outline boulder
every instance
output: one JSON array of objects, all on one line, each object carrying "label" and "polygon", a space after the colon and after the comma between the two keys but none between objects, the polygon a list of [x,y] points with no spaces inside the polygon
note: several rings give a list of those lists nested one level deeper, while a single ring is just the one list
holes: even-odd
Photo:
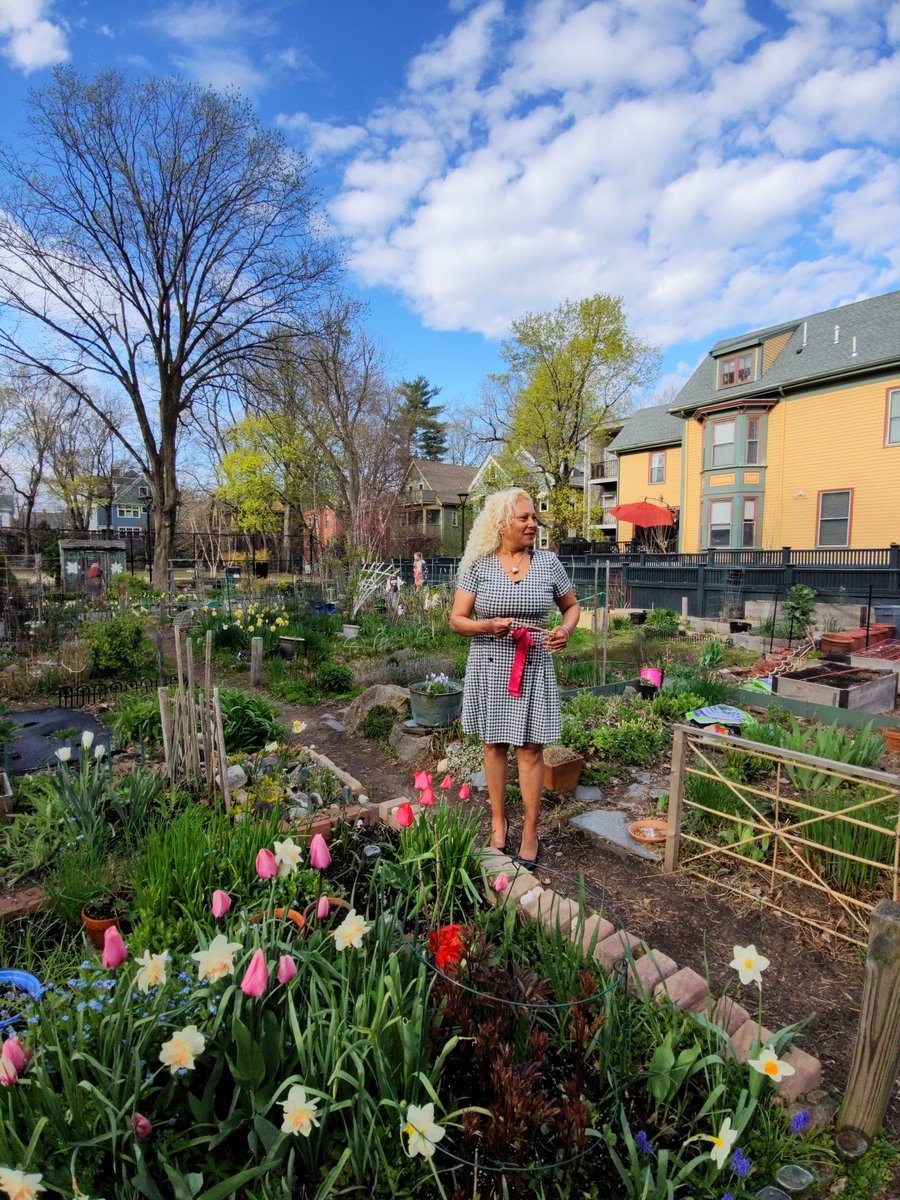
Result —
[{"label": "boulder", "polygon": [[398,760],[402,763],[413,765],[419,765],[429,758],[431,747],[431,738],[409,733],[404,727],[405,722],[401,721],[394,725],[389,736],[389,742],[396,754]]},{"label": "boulder", "polygon": [[368,688],[350,704],[345,717],[345,725],[350,732],[355,733],[359,724],[372,708],[377,705],[389,707],[398,713],[398,717],[405,717],[409,700],[408,689],[390,684],[377,684]]}]

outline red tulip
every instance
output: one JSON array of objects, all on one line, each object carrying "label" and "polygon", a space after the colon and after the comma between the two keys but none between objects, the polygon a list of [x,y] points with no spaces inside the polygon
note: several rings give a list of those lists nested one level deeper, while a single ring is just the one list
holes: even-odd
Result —
[{"label": "red tulip", "polygon": [[421,792],[420,799],[420,804],[424,806],[430,806],[434,804],[434,793],[430,785]]},{"label": "red tulip", "polygon": [[394,815],[398,826],[405,828],[411,826],[414,820],[414,815],[412,807],[409,803],[402,803],[395,811]]},{"label": "red tulip", "polygon": [[147,1140],[150,1136],[153,1130],[153,1126],[149,1119],[143,1115],[135,1112],[131,1120],[132,1128],[137,1138],[142,1141]]},{"label": "red tulip", "polygon": [[465,943],[461,935],[462,926],[458,924],[454,924],[441,927],[429,936],[429,948],[434,955],[435,967],[451,975],[460,962],[465,952]]},{"label": "red tulip", "polygon": [[470,797],[470,788],[468,784],[464,784],[460,787],[458,795],[461,800],[468,800]]},{"label": "red tulip", "polygon": [[18,1079],[18,1071],[9,1059],[5,1055],[0,1055],[0,1086],[7,1087],[14,1085]]},{"label": "red tulip", "polygon": [[450,774],[448,773],[441,782],[439,786],[443,790],[449,790],[452,786],[452,779]]},{"label": "red tulip", "polygon": [[414,786],[416,789],[421,791],[430,786],[432,779],[431,774],[427,773],[423,770],[415,772],[414,779]]},{"label": "red tulip", "polygon": [[4,1041],[0,1053],[0,1057],[7,1060],[17,1074],[24,1071],[31,1055],[24,1050],[17,1037],[13,1036]]},{"label": "red tulip", "polygon": [[331,863],[331,856],[326,843],[322,835],[317,833],[312,838],[309,849],[309,858],[310,864],[314,869],[321,870],[327,869]]},{"label": "red tulip", "polygon": [[262,949],[257,949],[253,955],[241,981],[241,990],[247,995],[253,997],[259,997],[267,990],[269,983],[269,976],[267,963]]},{"label": "red tulip", "polygon": [[126,944],[123,939],[119,930],[116,926],[111,926],[104,932],[104,946],[101,958],[101,962],[104,968],[115,970],[127,959],[128,953]]},{"label": "red tulip", "polygon": [[297,975],[297,968],[295,962],[289,955],[284,954],[279,957],[277,972],[277,979],[280,984],[285,984]]},{"label": "red tulip", "polygon": [[[216,889],[213,894],[211,908],[212,913],[215,918],[222,918],[227,914],[232,906],[232,901],[229,895],[224,891],[220,889]],[[259,861],[257,858],[257,869],[259,869]]]},{"label": "red tulip", "polygon": [[263,879],[269,879],[275,877],[278,872],[278,864],[274,855],[268,848],[261,848],[256,857],[256,869],[259,877]]},{"label": "red tulip", "polygon": [[330,905],[327,896],[323,896],[319,899],[316,913],[318,920],[322,921],[328,917],[330,910]]}]

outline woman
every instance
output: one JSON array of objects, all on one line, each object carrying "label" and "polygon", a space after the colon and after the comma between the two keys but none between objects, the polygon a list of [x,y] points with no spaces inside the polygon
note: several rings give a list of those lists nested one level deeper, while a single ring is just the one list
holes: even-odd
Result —
[{"label": "woman", "polygon": [[[516,745],[524,818],[518,860],[527,866],[536,864],[540,851],[537,826],[544,769],[543,745],[561,736],[561,718],[554,669],[549,655],[563,649],[578,622],[581,611],[566,572],[554,553],[534,549],[538,523],[533,503],[526,492],[515,488],[490,495],[473,525],[460,565],[450,625],[455,632],[473,639],[465,675],[462,720],[464,730],[480,737],[484,745],[484,765],[492,813],[491,847],[505,850],[508,827],[505,809],[508,746]],[[554,602],[563,615],[562,624],[546,633],[547,617]]]},{"label": "woman", "polygon": [[427,582],[428,574],[427,565],[420,552],[415,552],[413,558],[413,577],[415,589],[418,590]]}]

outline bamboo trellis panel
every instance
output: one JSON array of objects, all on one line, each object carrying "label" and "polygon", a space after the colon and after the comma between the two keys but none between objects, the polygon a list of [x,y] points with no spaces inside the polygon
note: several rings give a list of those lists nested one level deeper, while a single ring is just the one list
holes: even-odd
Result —
[{"label": "bamboo trellis panel", "polygon": [[[684,869],[728,890],[851,943],[865,947],[869,914],[881,899],[900,900],[900,777],[730,736],[677,725],[674,736],[665,861],[666,870]],[[754,783],[737,781],[726,774],[721,752],[738,751],[770,763],[775,779]],[[862,895],[849,893],[828,877],[825,862],[854,863],[877,882]],[[705,779],[726,790],[733,812],[723,812],[686,795],[685,782],[690,777]],[[715,841],[685,826],[685,815],[692,811],[711,815],[721,827],[735,831],[729,842]],[[795,885],[817,902],[819,918],[786,903],[781,892]],[[821,806],[815,791],[845,786],[846,803],[838,811]],[[880,850],[877,858],[853,852],[854,840],[874,834]],[[797,770],[815,772],[817,788],[809,791],[791,782]],[[839,836],[826,842],[816,840],[816,827],[826,821]],[[713,864],[740,866],[729,876],[712,873]]]},{"label": "bamboo trellis panel", "polygon": [[192,641],[175,628],[176,676],[174,695],[165,687],[158,688],[165,762],[171,785],[181,782],[196,790],[205,790],[209,800],[213,799],[218,782],[226,808],[230,808],[230,799],[219,689],[212,686],[211,667],[211,630],[206,636],[202,690],[196,686]]}]

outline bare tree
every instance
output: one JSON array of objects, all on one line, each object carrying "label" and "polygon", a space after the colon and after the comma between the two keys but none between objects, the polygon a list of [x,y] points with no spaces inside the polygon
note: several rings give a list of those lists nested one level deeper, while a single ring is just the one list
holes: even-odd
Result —
[{"label": "bare tree", "polygon": [[65,390],[40,373],[24,369],[18,369],[10,373],[0,392],[0,472],[18,498],[18,523],[23,530],[29,531],[38,495],[47,475],[54,444],[68,420],[67,410],[73,406]]},{"label": "bare tree", "polygon": [[102,405],[107,419],[99,421],[93,410],[76,401],[58,426],[49,447],[48,491],[65,504],[72,529],[83,531],[89,529],[94,504],[111,503],[118,479],[128,469],[119,440],[112,432],[112,425],[123,430],[127,424],[127,414],[121,401],[95,396],[95,404]]},{"label": "bare tree", "polygon": [[[8,311],[0,335],[1,352],[63,381],[105,422],[146,475],[153,503],[156,541],[152,578],[163,583],[179,500],[176,460],[178,432],[199,395],[257,357],[271,344],[272,329],[288,324],[303,327],[306,309],[335,260],[317,236],[305,163],[289,153],[280,135],[260,128],[247,101],[173,79],[132,81],[113,71],[85,81],[69,68],[60,68],[48,88],[29,94],[30,159],[6,151],[0,158],[6,182],[0,202],[1,305]],[[109,380],[128,397],[134,411],[138,434],[134,439],[112,425],[93,398],[97,377]],[[41,347],[30,340],[36,321],[47,339]]]}]

